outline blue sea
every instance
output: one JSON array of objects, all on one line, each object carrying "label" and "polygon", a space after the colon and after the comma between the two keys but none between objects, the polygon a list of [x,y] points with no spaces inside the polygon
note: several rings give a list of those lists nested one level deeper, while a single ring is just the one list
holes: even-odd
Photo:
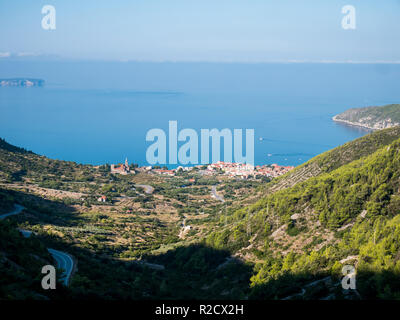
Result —
[{"label": "blue sea", "polygon": [[277,64],[108,62],[68,61],[12,61],[2,60],[0,64],[0,78],[23,77],[41,78],[46,81],[45,87],[19,88],[0,88],[0,136],[13,144],[52,158],[92,164],[115,163],[124,161],[126,156],[131,163],[146,165],[146,149],[151,143],[145,140],[147,131],[153,128],[161,128],[168,132],[168,121],[178,120],[178,130],[186,128],[201,129],[255,129],[255,164],[299,165],[316,155],[366,134],[367,131],[334,123],[331,117],[350,108],[400,103],[400,64]]}]

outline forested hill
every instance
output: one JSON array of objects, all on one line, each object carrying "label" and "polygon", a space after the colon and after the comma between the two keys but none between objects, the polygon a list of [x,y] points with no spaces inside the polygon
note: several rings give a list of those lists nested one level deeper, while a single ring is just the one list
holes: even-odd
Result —
[{"label": "forested hill", "polygon": [[4,140],[5,139],[0,138],[0,149],[2,149],[4,151],[14,152],[24,154],[33,153],[27,150],[10,144]]},{"label": "forested hill", "polygon": [[[208,245],[222,249],[229,249],[236,256],[256,263],[256,274],[251,278],[252,297],[263,298],[283,298],[295,293],[315,279],[327,279],[318,284],[319,288],[316,293],[314,286],[302,293],[300,298],[338,298],[342,295],[338,280],[341,276],[341,270],[344,263],[357,266],[357,292],[363,298],[399,298],[400,279],[400,135],[398,139],[368,155],[361,156],[359,147],[366,148],[364,144],[353,143],[354,154],[359,154],[360,158],[288,188],[270,194],[253,205],[236,211],[231,216],[220,218],[228,222],[225,228],[210,235],[206,241]],[[380,137],[375,133],[359,141],[374,141],[373,137]],[[332,155],[332,151],[321,155],[319,159],[327,159]],[[349,146],[338,149],[350,152]],[[393,132],[398,129],[389,129],[386,133]]]},{"label": "forested hill", "polygon": [[384,106],[376,107],[356,108],[350,109],[332,118],[334,121],[341,122],[366,128],[375,130],[388,128],[398,126],[400,125],[400,104],[392,104]]},{"label": "forested hill", "polygon": [[[0,279],[0,299],[48,298],[145,299],[149,298],[274,299],[341,299],[346,297],[340,285],[341,272],[343,265],[351,265],[357,268],[357,289],[347,298],[400,299],[400,126],[375,132],[315,157],[286,175],[266,185],[266,194],[258,202],[252,198],[237,198],[235,204],[220,203],[210,197],[208,185],[198,185],[206,190],[192,198],[173,193],[181,190],[185,180],[181,176],[159,181],[145,173],[129,176],[113,176],[106,166],[95,167],[48,159],[0,141],[0,197],[0,213],[8,213],[16,203],[26,208],[21,214],[0,221],[0,271],[7,276]],[[50,296],[40,289],[40,265],[52,263],[46,247],[66,251],[77,259],[79,267],[69,287]],[[182,222],[202,230],[186,240],[178,237]],[[155,185],[155,195],[146,195],[132,187],[144,183]],[[178,211],[189,203],[196,204],[195,214],[188,218],[189,211]],[[18,232],[19,228],[33,231],[32,238],[26,239]],[[111,200],[103,205],[96,199],[103,193]],[[208,203],[208,212],[197,216],[197,208],[204,210]],[[246,188],[252,195],[256,189],[249,184]],[[166,267],[156,270],[147,267],[156,265]],[[151,264],[140,264],[142,258]],[[128,212],[129,207],[135,210],[135,214]]]},{"label": "forested hill", "polygon": [[44,156],[41,156],[25,149],[13,145],[0,138],[0,182],[8,182],[19,181],[23,178],[43,179],[45,177],[63,177],[72,180],[79,181],[83,173],[94,171],[92,166],[88,165],[82,165],[72,162],[50,159]]},{"label": "forested hill", "polygon": [[311,159],[307,162],[290,171],[285,175],[273,180],[272,182],[267,185],[268,194],[284,188],[291,187],[298,183],[319,175],[319,174],[329,172],[353,161],[369,155],[373,153],[382,147],[391,143],[400,137],[400,127],[396,127],[388,129],[376,131],[372,133],[352,141],[321,154]]}]

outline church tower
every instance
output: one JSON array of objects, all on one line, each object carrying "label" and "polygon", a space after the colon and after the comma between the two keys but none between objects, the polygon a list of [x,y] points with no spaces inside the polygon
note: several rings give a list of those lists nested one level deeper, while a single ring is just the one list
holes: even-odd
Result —
[{"label": "church tower", "polygon": [[128,172],[130,170],[128,162],[128,160],[126,157],[125,164],[125,168]]}]

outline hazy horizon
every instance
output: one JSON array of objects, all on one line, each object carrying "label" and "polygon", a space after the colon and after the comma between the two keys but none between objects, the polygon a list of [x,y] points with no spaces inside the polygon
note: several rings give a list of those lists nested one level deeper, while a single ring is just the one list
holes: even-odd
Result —
[{"label": "hazy horizon", "polygon": [[[79,2],[75,0],[64,2],[58,0],[48,1],[17,1],[3,0],[0,4],[0,61],[10,59],[54,58],[58,59],[120,61],[159,62],[297,63],[400,63],[400,44],[398,40],[400,26],[397,22],[400,9],[400,1],[392,0],[381,2],[370,0],[354,0],[350,3],[341,0],[319,3],[309,0],[302,1],[284,0],[278,3],[256,0],[250,1],[194,1],[172,0],[167,2],[158,0],[139,2],[116,0],[111,4],[105,0]],[[44,15],[41,11],[44,5],[53,5],[56,10],[56,30],[44,30],[40,24]],[[352,5],[356,10],[356,27],[353,31],[343,29],[341,23],[344,16],[341,9],[346,5]]]}]

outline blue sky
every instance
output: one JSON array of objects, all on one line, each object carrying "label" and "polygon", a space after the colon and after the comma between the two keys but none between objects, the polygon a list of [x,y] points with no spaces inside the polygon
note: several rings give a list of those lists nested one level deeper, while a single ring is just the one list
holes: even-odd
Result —
[{"label": "blue sky", "polygon": [[[51,54],[74,59],[170,61],[225,61],[229,62],[298,61],[400,61],[400,0],[273,0],[99,0],[0,0],[0,55],[25,52],[39,54]],[[57,11],[57,29],[52,31],[41,29],[41,7],[47,4],[54,5]],[[357,30],[344,30],[341,26],[342,15],[341,10],[344,5],[352,5],[357,9]]]}]

